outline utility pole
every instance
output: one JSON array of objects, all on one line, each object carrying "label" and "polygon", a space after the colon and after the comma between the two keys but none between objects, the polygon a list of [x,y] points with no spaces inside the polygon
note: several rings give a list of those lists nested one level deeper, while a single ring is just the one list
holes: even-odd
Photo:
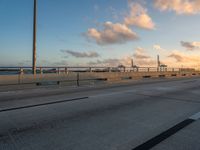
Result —
[{"label": "utility pole", "polygon": [[33,20],[33,51],[32,66],[32,72],[35,76],[36,74],[36,39],[37,33],[36,35],[37,29],[37,0],[34,0],[34,5]]}]

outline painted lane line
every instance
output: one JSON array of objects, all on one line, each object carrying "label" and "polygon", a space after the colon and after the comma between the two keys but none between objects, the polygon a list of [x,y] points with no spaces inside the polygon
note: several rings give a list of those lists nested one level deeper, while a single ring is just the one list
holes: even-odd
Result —
[{"label": "painted lane line", "polygon": [[187,119],[179,123],[167,130],[156,136],[142,144],[132,149],[133,150],[148,150],[154,147],[171,136],[175,134],[179,131],[196,121],[200,119],[200,112],[198,112]]},{"label": "painted lane line", "polygon": [[187,126],[193,122],[195,121],[191,119],[186,119],[188,120],[185,120],[182,122],[169,129],[156,136],[144,143],[140,145],[135,148],[131,149],[134,150],[148,150],[152,148],[163,141],[171,136],[180,130]]},{"label": "painted lane line", "polygon": [[192,119],[196,121],[200,119],[200,112],[197,113],[192,116],[188,118],[191,119]]},{"label": "painted lane line", "polygon": [[90,97],[80,97],[82,98],[77,98],[65,100],[56,101],[52,102],[42,103],[33,105],[29,105],[17,107],[15,107],[3,109],[0,110],[0,114],[2,112],[5,112],[17,110],[30,108],[42,106],[49,105],[57,104],[62,103],[74,101],[79,101],[84,99],[88,99]]}]

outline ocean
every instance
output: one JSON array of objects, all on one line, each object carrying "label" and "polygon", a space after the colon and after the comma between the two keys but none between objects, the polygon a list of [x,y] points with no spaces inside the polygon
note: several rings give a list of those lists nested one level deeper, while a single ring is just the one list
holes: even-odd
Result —
[{"label": "ocean", "polygon": [[0,75],[16,75],[20,73],[17,71],[0,71]]}]

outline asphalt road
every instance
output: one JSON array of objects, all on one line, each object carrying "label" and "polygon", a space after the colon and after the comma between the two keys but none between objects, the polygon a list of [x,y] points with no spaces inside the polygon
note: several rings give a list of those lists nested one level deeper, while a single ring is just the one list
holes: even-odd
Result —
[{"label": "asphalt road", "polygon": [[[168,80],[165,82],[152,81],[147,83],[122,85],[107,87],[96,88],[92,87],[84,87],[77,90],[76,88],[70,89],[63,87],[60,88],[56,87],[48,89],[42,89],[16,90],[0,92],[0,150],[91,150],[132,150],[171,128],[195,114],[200,112],[200,78],[190,78],[192,79]],[[179,130],[175,131],[172,135],[152,146],[152,150],[200,150],[200,122],[198,119]],[[50,93],[57,90],[55,95]]]}]

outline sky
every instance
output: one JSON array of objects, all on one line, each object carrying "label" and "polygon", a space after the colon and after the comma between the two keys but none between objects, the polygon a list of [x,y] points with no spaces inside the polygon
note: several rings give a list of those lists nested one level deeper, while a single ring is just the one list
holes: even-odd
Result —
[{"label": "sky", "polygon": [[[63,0],[38,0],[37,37],[37,66],[117,66],[121,64],[127,66],[131,66],[131,59],[133,59],[135,65],[142,66],[156,66],[156,61],[157,55],[160,55],[161,63],[173,67],[191,67],[200,68],[200,0],[107,0],[86,0],[82,1],[78,0],[69,1]],[[33,15],[33,0],[0,0],[0,66],[31,66],[32,59]]]}]

